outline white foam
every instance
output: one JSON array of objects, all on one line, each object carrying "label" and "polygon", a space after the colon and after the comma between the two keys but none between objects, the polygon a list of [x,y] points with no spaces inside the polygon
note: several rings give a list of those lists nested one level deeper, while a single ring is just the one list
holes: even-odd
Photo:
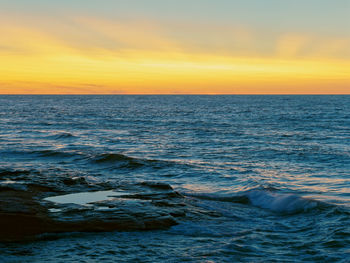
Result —
[{"label": "white foam", "polygon": [[4,180],[6,181],[1,181],[0,184],[14,184],[18,183],[18,181],[14,181],[9,179]]},{"label": "white foam", "polygon": [[63,210],[59,209],[52,208],[48,210],[50,211],[48,212],[55,213],[60,212]]},{"label": "white foam", "polygon": [[255,206],[274,211],[279,212],[285,212],[290,213],[309,210],[317,206],[317,201],[311,200],[298,196],[294,194],[287,194],[275,193],[270,191],[258,190],[253,190],[249,192],[248,191],[247,196],[252,204]]}]

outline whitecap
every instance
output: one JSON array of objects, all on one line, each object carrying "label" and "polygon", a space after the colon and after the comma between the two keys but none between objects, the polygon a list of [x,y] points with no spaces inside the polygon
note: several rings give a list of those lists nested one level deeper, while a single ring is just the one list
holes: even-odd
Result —
[{"label": "whitecap", "polygon": [[317,203],[315,200],[307,199],[297,195],[293,194],[277,193],[269,191],[263,190],[252,190],[247,193],[247,196],[252,205],[262,208],[277,212],[286,213],[294,213],[298,212],[307,211],[316,207]]}]

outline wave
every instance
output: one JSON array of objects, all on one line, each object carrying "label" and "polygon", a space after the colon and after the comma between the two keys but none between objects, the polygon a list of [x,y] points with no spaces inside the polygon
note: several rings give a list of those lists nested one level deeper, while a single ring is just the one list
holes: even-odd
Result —
[{"label": "wave", "polygon": [[48,158],[52,160],[63,161],[61,160],[74,161],[79,159],[83,159],[86,157],[82,152],[71,150],[56,150],[52,149],[40,150],[32,150],[27,149],[20,151],[16,150],[6,151],[1,151],[0,154],[1,155],[8,157],[14,158],[29,158],[33,159],[34,156],[36,160],[43,158],[43,159]]},{"label": "wave", "polygon": [[11,156],[11,155],[18,156],[24,156],[33,155],[37,157],[50,158],[59,160],[64,159],[85,161],[94,164],[102,165],[107,166],[111,168],[122,168],[135,169],[142,168],[163,169],[171,167],[169,166],[183,165],[173,161],[160,160],[132,157],[123,154],[117,153],[107,153],[93,154],[85,152],[74,150],[64,150],[47,149],[43,150],[34,150],[12,151],[1,151],[0,154]]},{"label": "wave", "polygon": [[9,176],[10,177],[14,177],[22,175],[28,175],[32,172],[29,170],[21,170],[5,169],[1,169],[0,172],[0,178]]},{"label": "wave", "polygon": [[210,194],[201,194],[189,193],[183,195],[189,196],[200,199],[215,201],[226,202],[230,202],[250,205],[261,208],[269,210],[274,212],[286,214],[294,214],[298,213],[305,212],[318,208],[326,206],[326,204],[316,200],[303,197],[296,194],[283,193],[279,193],[270,189],[251,189],[240,194],[234,195]]},{"label": "wave", "polygon": [[100,163],[118,162],[119,161],[136,161],[137,159],[121,154],[113,153],[105,153],[103,154],[97,155],[95,158],[95,162]]},{"label": "wave", "polygon": [[77,137],[72,134],[68,132],[61,132],[63,133],[58,133],[48,137],[51,137],[49,138],[58,139],[67,139]]},{"label": "wave", "polygon": [[131,167],[135,168],[136,167],[140,167],[144,165],[143,160],[127,156],[122,154],[112,153],[105,153],[103,154],[98,155],[94,158],[94,162],[100,164],[120,164],[117,166],[127,167]]},{"label": "wave", "polygon": [[252,190],[247,193],[247,196],[251,204],[258,207],[271,210],[271,211],[283,213],[296,213],[309,211],[315,208],[319,205],[319,201],[302,197],[295,194],[276,193],[274,192],[263,190]]},{"label": "wave", "polygon": [[119,168],[133,168],[133,169],[145,167],[150,167],[154,169],[160,169],[168,167],[172,164],[172,162],[159,160],[146,159],[142,158],[131,157],[123,154],[115,153],[105,153],[97,155],[91,159],[94,163],[106,165],[111,165],[115,166]]},{"label": "wave", "polygon": [[38,155],[42,157],[56,157],[63,158],[72,157],[76,157],[80,155],[79,153],[73,152],[68,152],[52,150],[41,150],[37,151],[33,151],[32,153]]}]

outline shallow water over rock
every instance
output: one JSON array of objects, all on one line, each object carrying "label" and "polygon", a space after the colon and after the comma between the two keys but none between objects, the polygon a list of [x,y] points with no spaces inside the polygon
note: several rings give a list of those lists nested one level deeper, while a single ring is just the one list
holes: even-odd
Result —
[{"label": "shallow water over rock", "polygon": [[91,205],[90,203],[100,202],[103,201],[117,197],[120,197],[128,194],[124,192],[118,192],[113,190],[109,190],[107,191],[85,192],[76,193],[64,195],[54,196],[45,198],[44,201],[49,201],[54,203],[65,204],[89,205]]},{"label": "shallow water over rock", "polygon": [[[0,192],[0,222],[7,226],[6,231],[1,232],[0,241],[18,241],[26,239],[37,239],[38,235],[46,233],[108,231],[117,230],[121,231],[163,229],[177,224],[176,217],[185,216],[185,210],[184,197],[173,190],[169,185],[150,182],[135,184],[124,185],[124,189],[105,190],[93,191],[98,185],[87,183],[82,179],[77,181],[83,184],[77,188],[88,190],[84,192],[74,192],[78,186],[64,187],[64,194],[57,195],[62,190],[59,183],[51,190],[46,189],[44,185],[38,185],[22,184],[25,190],[21,190],[9,188]],[[67,181],[66,177],[62,179],[63,181]],[[11,181],[11,185],[16,185]]]}]

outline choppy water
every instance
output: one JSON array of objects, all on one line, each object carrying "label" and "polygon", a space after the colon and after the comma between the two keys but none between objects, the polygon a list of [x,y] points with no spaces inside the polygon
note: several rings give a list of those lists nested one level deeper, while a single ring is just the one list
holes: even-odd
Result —
[{"label": "choppy water", "polygon": [[83,177],[91,181],[114,181],[120,184],[148,181],[168,183],[194,206],[211,212],[206,218],[181,219],[178,225],[166,230],[139,232],[84,233],[69,233],[33,242],[0,245],[0,261],[11,262],[236,262],[350,262],[350,96],[0,96],[0,174],[30,174],[35,182],[37,175],[42,180],[54,180],[55,176]]}]

